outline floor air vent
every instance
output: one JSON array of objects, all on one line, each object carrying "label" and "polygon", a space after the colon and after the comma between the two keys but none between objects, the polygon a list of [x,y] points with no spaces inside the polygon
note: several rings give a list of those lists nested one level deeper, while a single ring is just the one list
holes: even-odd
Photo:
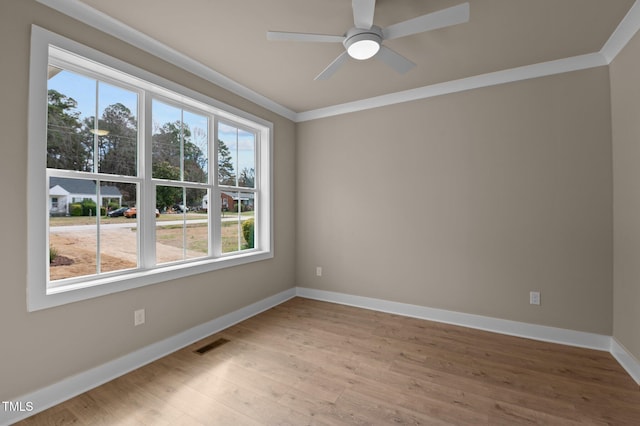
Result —
[{"label": "floor air vent", "polygon": [[202,355],[220,346],[229,342],[229,340],[224,338],[220,338],[194,351],[194,352],[199,354]]}]

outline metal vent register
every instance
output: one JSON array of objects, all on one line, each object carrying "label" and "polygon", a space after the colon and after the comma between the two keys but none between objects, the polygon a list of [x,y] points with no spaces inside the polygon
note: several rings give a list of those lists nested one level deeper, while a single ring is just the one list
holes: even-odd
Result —
[{"label": "metal vent register", "polygon": [[200,348],[195,350],[194,352],[199,354],[202,355],[212,350],[229,342],[229,340],[224,338],[220,338]]}]

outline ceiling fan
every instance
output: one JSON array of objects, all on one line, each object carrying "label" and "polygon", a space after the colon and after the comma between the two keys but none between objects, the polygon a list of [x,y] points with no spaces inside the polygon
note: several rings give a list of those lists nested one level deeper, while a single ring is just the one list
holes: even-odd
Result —
[{"label": "ceiling fan", "polygon": [[385,63],[400,73],[405,73],[416,65],[406,58],[381,43],[385,40],[390,40],[423,32],[467,22],[469,18],[469,3],[465,3],[404,21],[387,27],[383,29],[373,24],[375,0],[352,0],[352,6],[355,25],[342,36],[334,35],[272,31],[267,31],[267,39],[275,41],[289,41],[342,43],[346,50],[341,54],[318,75],[314,80],[327,80],[339,69],[349,56],[355,59],[364,60],[374,57]]}]

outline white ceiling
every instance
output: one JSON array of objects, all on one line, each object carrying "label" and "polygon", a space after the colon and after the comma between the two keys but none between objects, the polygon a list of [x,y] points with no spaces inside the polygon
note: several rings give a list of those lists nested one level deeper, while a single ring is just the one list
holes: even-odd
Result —
[{"label": "white ceiling", "polygon": [[[571,62],[559,61],[565,66],[576,69],[606,64],[602,54],[588,56],[602,50],[634,4],[634,0],[470,0],[470,22],[385,42],[390,47],[418,65],[402,76],[377,60],[359,61],[351,59],[328,81],[314,81],[314,77],[344,50],[341,44],[266,41],[267,30],[306,32],[342,35],[353,25],[351,0],[76,0],[38,0],[99,28],[139,45],[182,58],[184,63],[228,77],[237,94],[247,91],[249,97],[264,97],[260,103],[288,117],[313,116],[314,111],[334,109],[339,105],[382,96],[388,98],[399,92],[417,94],[447,82],[571,58]],[[463,0],[377,0],[374,24],[382,27],[465,2]],[[106,24],[103,13],[111,17]]]}]

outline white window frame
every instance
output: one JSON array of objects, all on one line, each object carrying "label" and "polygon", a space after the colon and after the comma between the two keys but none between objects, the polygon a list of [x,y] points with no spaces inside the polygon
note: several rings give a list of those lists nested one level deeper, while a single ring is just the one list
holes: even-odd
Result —
[{"label": "white window frame", "polygon": [[[220,269],[273,258],[273,123],[233,107],[64,37],[33,25],[31,35],[29,110],[28,124],[27,219],[27,307],[30,312],[162,282]],[[256,132],[256,189],[247,192],[254,192],[259,208],[254,219],[256,223],[255,245],[253,249],[224,254],[211,250],[209,257],[157,266],[150,258],[149,251],[144,252],[145,259],[140,259],[140,268],[134,270],[70,280],[68,284],[49,286],[48,281],[48,201],[46,158],[47,128],[47,71],[50,47],[60,50],[72,62],[77,57],[86,67],[86,60],[93,61],[101,76],[113,72],[112,77],[122,82],[125,75],[125,83],[141,88],[156,97],[178,100],[183,108],[204,109],[215,117],[210,124],[210,136],[215,142],[210,145],[209,162],[216,173],[209,173],[209,224],[215,238],[219,238],[220,190],[217,180],[217,121],[232,122]],[[151,178],[150,157],[148,152],[139,158],[146,163],[139,167],[138,174],[147,195],[139,194],[138,202],[155,210],[154,189],[158,181]],[[155,221],[139,221],[141,236],[146,247],[155,247]],[[145,128],[150,117],[138,114],[139,126]],[[149,105],[151,96],[138,98]],[[182,186],[190,187],[188,182],[175,182]],[[110,180],[108,175],[103,175],[103,180]]]}]

